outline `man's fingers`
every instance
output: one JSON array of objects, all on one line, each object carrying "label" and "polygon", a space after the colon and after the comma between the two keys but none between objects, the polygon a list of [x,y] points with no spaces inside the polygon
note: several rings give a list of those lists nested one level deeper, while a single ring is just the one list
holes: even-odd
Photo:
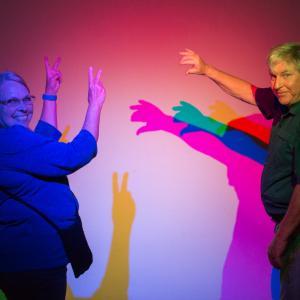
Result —
[{"label": "man's fingers", "polygon": [[187,70],[186,73],[187,74],[194,74],[198,72],[199,71],[195,68],[191,68]]},{"label": "man's fingers", "polygon": [[282,267],[281,261],[277,259],[273,258],[272,257],[271,261],[270,261],[273,266],[278,269],[281,269]]},{"label": "man's fingers", "polygon": [[180,64],[189,64],[194,65],[196,62],[194,58],[190,57],[184,57],[180,60]]},{"label": "man's fingers", "polygon": [[272,250],[269,250],[268,253],[268,257],[270,262],[273,267],[274,265],[274,267],[279,269],[283,267],[282,258],[275,255]]},{"label": "man's fingers", "polygon": [[188,54],[186,55],[194,54],[194,51],[190,50],[192,49],[185,48],[185,50],[178,53],[181,55],[185,55]]},{"label": "man's fingers", "polygon": [[180,55],[185,56],[189,56],[193,55],[193,53],[185,51],[183,51],[179,52]]},{"label": "man's fingers", "polygon": [[274,258],[272,254],[270,253],[268,253],[268,257],[270,262],[272,266],[276,267],[276,263]]}]

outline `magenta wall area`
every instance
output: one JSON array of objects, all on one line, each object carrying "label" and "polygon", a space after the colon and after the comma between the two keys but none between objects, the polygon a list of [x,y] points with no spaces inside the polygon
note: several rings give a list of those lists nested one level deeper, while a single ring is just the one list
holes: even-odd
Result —
[{"label": "magenta wall area", "polygon": [[[36,1],[1,1],[0,14],[1,43],[0,50],[0,71],[8,69],[21,74],[27,81],[32,93],[37,96],[33,126],[39,118],[44,82],[43,56],[47,54],[52,62],[59,55],[62,59],[61,67],[63,82],[59,95],[59,127],[62,131],[69,125],[71,129],[67,138],[72,139],[81,127],[87,105],[87,72],[90,65],[103,70],[102,78],[108,94],[102,114],[98,157],[91,164],[70,177],[71,187],[78,198],[85,230],[94,255],[94,263],[88,272],[76,280],[69,269],[67,299],[160,300],[249,300],[277,299],[277,278],[267,260],[266,250],[273,235],[273,225],[265,213],[261,203],[259,187],[265,149],[260,149],[254,141],[243,133],[258,125],[267,133],[271,125],[257,115],[257,108],[238,101],[223,93],[214,83],[203,77],[185,75],[186,68],[179,64],[181,50],[188,48],[195,50],[209,63],[262,87],[269,86],[269,76],[265,61],[269,49],[276,44],[289,41],[299,41],[299,1],[248,1],[209,1],[205,0],[165,1],[119,0],[95,1]],[[178,106],[182,99],[204,114],[218,121],[236,125],[238,120],[246,125],[232,136],[221,139],[207,132],[198,130],[184,122],[172,122],[176,112],[171,107]],[[233,147],[231,142],[234,137],[240,138],[245,147]],[[144,126],[142,134],[135,133]]]}]

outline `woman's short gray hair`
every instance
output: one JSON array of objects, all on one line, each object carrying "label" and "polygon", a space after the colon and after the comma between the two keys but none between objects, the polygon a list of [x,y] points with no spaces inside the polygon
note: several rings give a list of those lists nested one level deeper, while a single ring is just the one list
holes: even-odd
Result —
[{"label": "woman's short gray hair", "polygon": [[30,90],[24,79],[21,76],[14,72],[10,71],[3,71],[5,72],[0,72],[0,87],[6,81],[13,81],[22,84],[29,92]]},{"label": "woman's short gray hair", "polygon": [[269,53],[267,60],[269,67],[276,62],[276,61],[281,60],[295,64],[299,72],[300,72],[300,43],[292,42],[288,43],[286,43],[278,45],[272,48]]}]

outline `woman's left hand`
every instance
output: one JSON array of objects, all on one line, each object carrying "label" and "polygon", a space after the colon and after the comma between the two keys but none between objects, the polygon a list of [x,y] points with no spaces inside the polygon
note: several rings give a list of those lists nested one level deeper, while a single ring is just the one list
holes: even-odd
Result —
[{"label": "woman's left hand", "polygon": [[45,94],[50,95],[57,95],[59,89],[62,81],[62,75],[58,68],[59,68],[60,62],[61,62],[61,58],[60,57],[56,58],[55,62],[54,62],[53,66],[50,65],[48,57],[44,57],[44,61],[46,73],[46,81]]}]

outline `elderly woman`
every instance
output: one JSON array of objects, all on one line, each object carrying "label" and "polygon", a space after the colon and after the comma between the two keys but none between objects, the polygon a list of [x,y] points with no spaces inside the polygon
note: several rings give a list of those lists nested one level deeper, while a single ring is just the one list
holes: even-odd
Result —
[{"label": "elderly woman", "polygon": [[92,262],[92,255],[86,240],[78,213],[78,203],[68,184],[67,176],[85,165],[96,155],[100,116],[101,109],[105,98],[105,91],[100,80],[101,70],[93,79],[93,68],[89,69],[88,107],[82,129],[70,143],[62,143],[58,141],[61,135],[57,129],[56,106],[57,93],[61,83],[61,74],[58,68],[60,63],[58,58],[52,67],[45,57],[46,77],[46,85],[41,118],[33,132],[28,126],[32,117],[34,105],[34,98],[24,80],[18,75],[12,72],[0,73],[0,238],[0,287],[4,292],[9,300],[27,299],[56,300],[65,299],[66,287],[66,265],[70,262],[76,278],[88,269]]}]

